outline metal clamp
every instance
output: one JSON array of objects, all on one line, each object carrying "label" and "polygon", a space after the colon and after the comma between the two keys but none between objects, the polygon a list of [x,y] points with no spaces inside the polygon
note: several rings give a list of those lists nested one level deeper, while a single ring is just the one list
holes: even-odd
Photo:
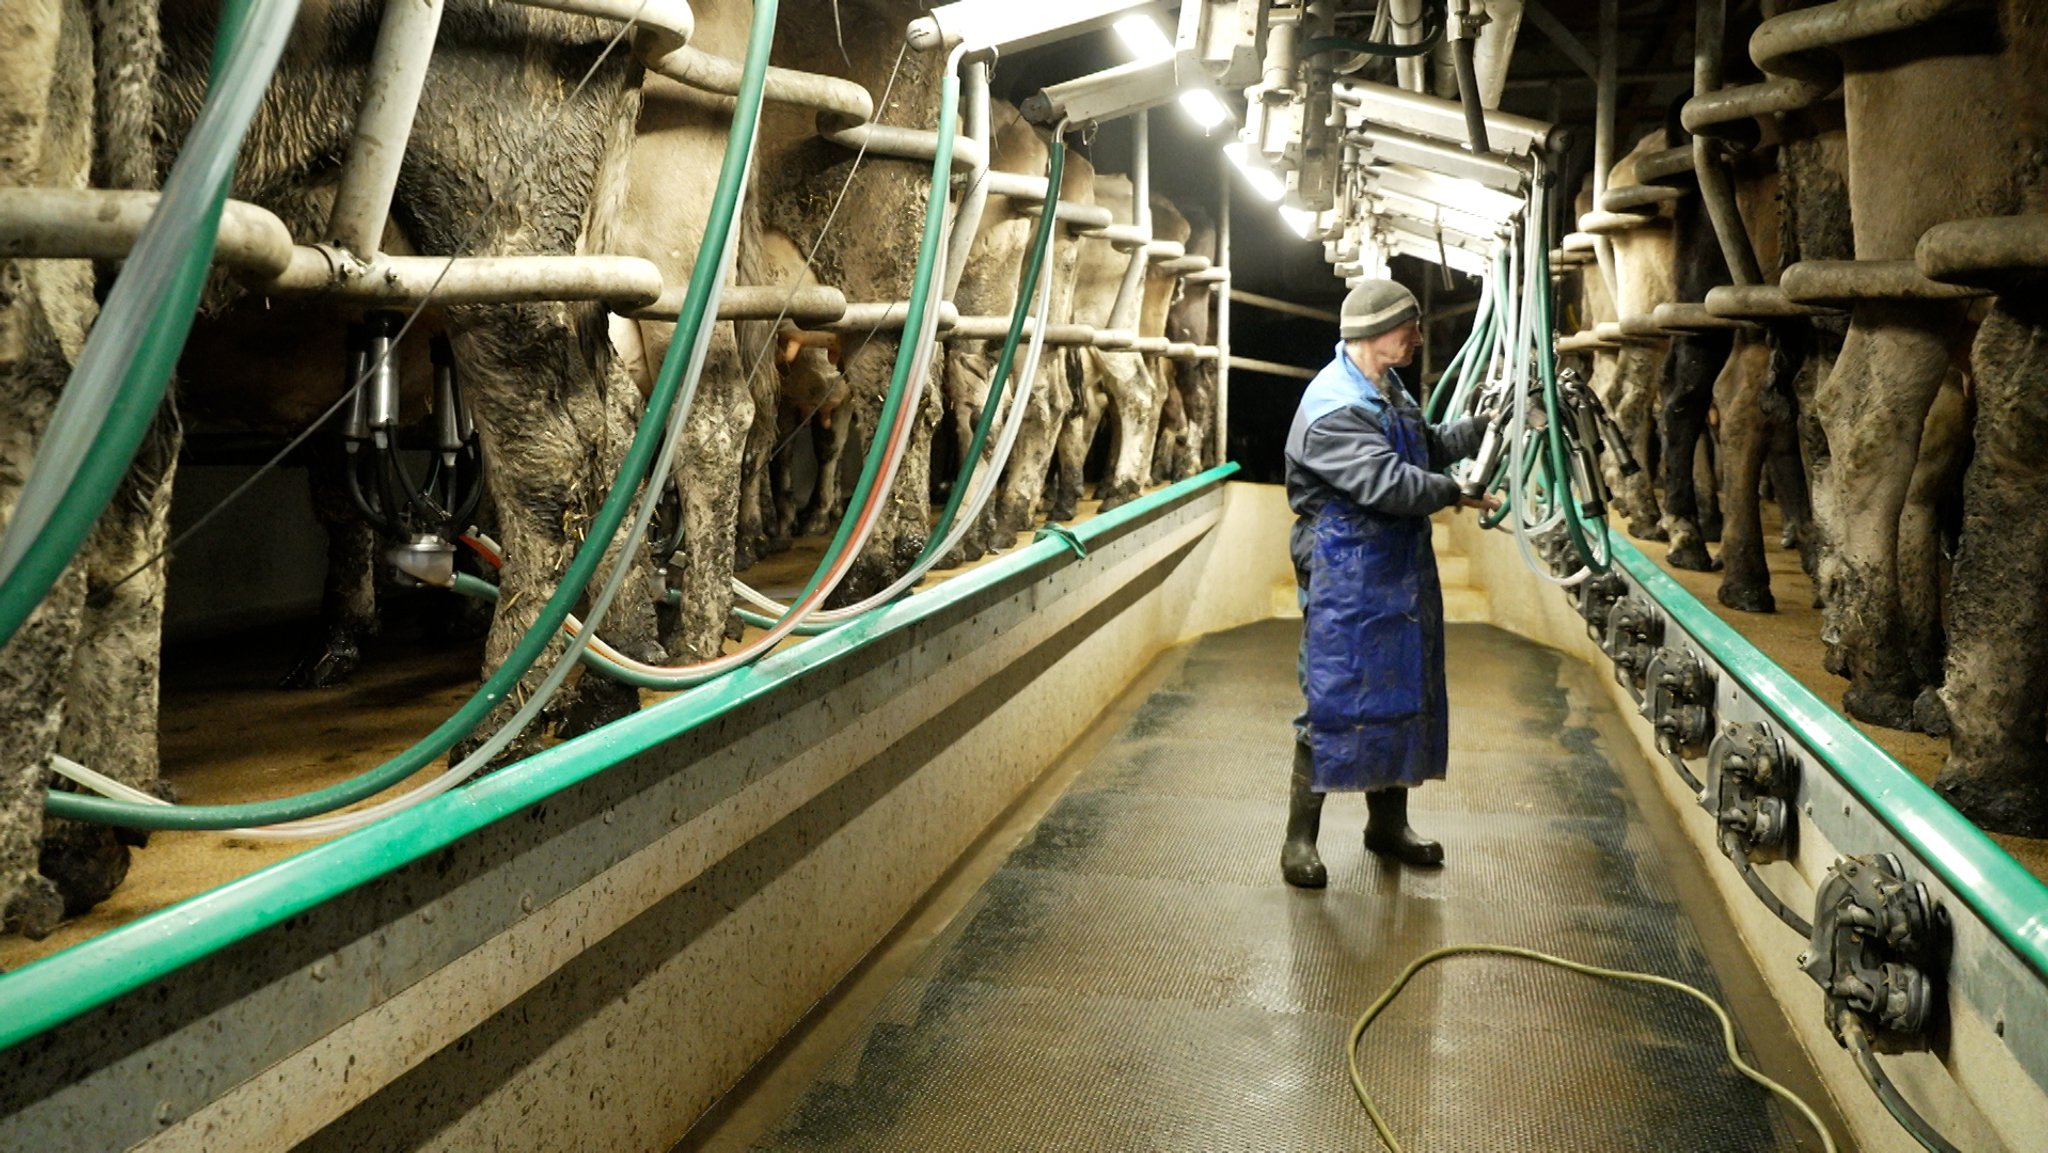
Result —
[{"label": "metal clamp", "polygon": [[1810,948],[1799,957],[1800,967],[1825,990],[1829,1025],[1846,1045],[1839,1020],[1845,1011],[1864,1023],[1878,1052],[1899,1052],[1917,1045],[1931,1022],[1939,999],[1926,963],[1933,952],[1936,912],[1924,885],[1908,878],[1897,855],[1885,853],[1840,859],[1830,869],[1817,894]]},{"label": "metal clamp", "polygon": [[1697,756],[1706,751],[1714,726],[1714,679],[1701,658],[1689,649],[1677,647],[1658,647],[1649,657],[1643,671],[1642,715],[1652,723],[1658,748],[1670,755]]},{"label": "metal clamp", "polygon": [[1772,728],[1759,723],[1725,724],[1707,751],[1709,806],[1722,828],[1721,843],[1724,853],[1741,864],[1759,855],[1772,858],[1784,855],[1792,826],[1791,798],[1796,795],[1798,762]]},{"label": "metal clamp", "polygon": [[1616,602],[1609,613],[1607,632],[1601,647],[1614,663],[1616,680],[1627,687],[1640,699],[1652,653],[1661,641],[1664,622],[1648,599],[1632,593]]}]

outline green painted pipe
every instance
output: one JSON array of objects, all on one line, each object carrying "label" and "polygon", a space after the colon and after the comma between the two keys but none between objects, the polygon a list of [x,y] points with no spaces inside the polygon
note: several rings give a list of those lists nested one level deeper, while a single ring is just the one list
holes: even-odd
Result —
[{"label": "green painted pipe", "polygon": [[[516,763],[456,790],[0,976],[0,1051],[16,1045],[377,878],[436,853],[462,837],[534,805],[620,762],[753,702],[846,654],[1021,578],[1043,576],[1080,561],[1065,544],[1048,538],[1010,553],[913,598],[881,609],[816,641],[773,654],[761,662]],[[1092,547],[1116,539],[1126,526],[1216,489],[1239,468],[1228,463],[1075,526],[1073,532]]]},{"label": "green painted pipe", "polygon": [[59,579],[124,478],[140,444],[156,417],[171,373],[183,348],[212,260],[219,222],[240,147],[297,18],[297,0],[236,0],[223,6],[208,92],[186,149],[174,164],[158,204],[107,299],[55,411],[0,547],[0,647],[8,643]]},{"label": "green painted pipe", "polygon": [[[684,369],[696,327],[704,323],[721,261],[704,259],[694,267],[673,339],[616,483],[592,521],[584,543],[535,622],[479,691],[446,721],[404,753],[376,769],[322,790],[274,801],[202,806],[149,806],[59,791],[48,792],[44,805],[51,815],[90,822],[145,829],[219,830],[278,823],[326,813],[381,792],[428,765],[469,733],[506,696],[552,641],[597,570],[606,547],[625,518],[637,486],[623,479],[645,475],[663,437],[668,416],[683,388]],[[757,0],[747,56],[702,252],[722,252],[733,224],[759,113],[779,0]]]},{"label": "green painted pipe", "polygon": [[2048,888],[1940,797],[1808,689],[1790,677],[1742,635],[1707,608],[1624,538],[1612,541],[1615,561],[1749,694],[1781,722],[1932,872],[2037,976],[2048,981]]}]

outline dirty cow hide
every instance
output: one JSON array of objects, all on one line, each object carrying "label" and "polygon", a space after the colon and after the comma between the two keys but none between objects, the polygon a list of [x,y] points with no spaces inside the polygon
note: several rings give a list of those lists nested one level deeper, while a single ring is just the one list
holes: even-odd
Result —
[{"label": "dirty cow hide", "polygon": [[[994,504],[993,540],[1033,527],[1050,479],[1057,488],[1062,480],[1047,475],[1058,443],[1078,398],[1078,354],[1075,348],[1048,346],[1042,353],[1037,380],[1032,387],[1021,430]],[[1054,278],[1049,320],[1056,325],[1074,320],[1081,263],[1081,242],[1070,225],[1058,223],[1053,238],[1052,266],[1048,271]],[[1061,204],[1093,205],[1095,172],[1089,159],[1071,148],[1065,158],[1061,189]],[[1080,480],[1077,461],[1069,500],[1077,500]]]},{"label": "dirty cow hide", "polygon": [[[764,225],[782,232],[807,254],[817,247],[812,267],[820,283],[839,287],[853,303],[908,300],[930,181],[930,163],[868,155],[856,165],[853,151],[815,135],[816,114],[805,108],[771,106],[764,112],[757,159]],[[781,67],[846,76],[875,93],[877,123],[928,130],[935,127],[944,54],[903,51],[906,26],[923,8],[906,0],[841,0],[838,19],[785,20],[778,37],[775,61]],[[850,603],[881,589],[914,562],[929,538],[930,443],[942,408],[936,361],[914,420],[904,461],[868,544],[831,603]],[[894,331],[845,334],[840,368],[850,389],[851,443],[864,446],[888,431],[878,427],[901,335]],[[849,500],[836,459],[820,463],[818,505],[835,520]],[[809,523],[806,530],[823,530],[825,523]]]},{"label": "dirty cow hide", "polygon": [[[987,200],[953,300],[963,316],[1009,316],[1015,306],[1038,217],[1007,197],[992,194]],[[955,439],[952,461],[966,460],[986,397],[1001,394],[1002,381],[992,393],[991,383],[1002,340],[966,340],[949,342],[944,349],[944,395]],[[991,167],[999,171],[1044,176],[1050,154],[1048,143],[1006,100],[991,101]],[[998,545],[998,506],[992,500],[946,563],[973,561]],[[1020,342],[1013,365],[1011,387],[1042,388],[1047,374],[1041,368],[1036,381],[1021,380],[1025,348]],[[973,484],[990,484],[986,462],[993,452],[995,436],[992,432]],[[1056,253],[1048,256],[1047,276],[1057,276]],[[1040,362],[1059,360],[1057,350],[1049,350]],[[1043,407],[1044,399],[1035,396],[1031,401]]]},{"label": "dirty cow hide", "polygon": [[[1965,485],[1961,548],[1954,565],[1955,605],[1943,698],[1953,733],[1950,759],[1936,786],[1971,818],[1994,830],[2036,837],[2048,836],[2048,668],[2048,519],[2040,514],[2048,495],[2048,391],[2040,387],[2048,362],[2048,297],[2037,282],[2005,286],[1977,335],[1973,356],[1977,397],[1976,448]],[[2003,101],[2014,113],[2023,155],[2021,211],[2040,215],[2048,207],[2048,15],[2027,0],[2005,0],[2000,16],[2009,59]]]},{"label": "dirty cow hide", "polygon": [[[1938,635],[1939,623],[1925,618],[1939,603],[1931,594],[1904,595],[1900,555],[1926,547],[1902,540],[1902,521],[1927,444],[1922,433],[1971,321],[1963,302],[1866,300],[1856,303],[1841,355],[1815,397],[1828,441],[1836,551],[1824,568],[1826,626],[1838,647],[1837,660],[1852,682],[1842,699],[1845,710],[1860,720],[1900,728],[1917,727],[1939,706],[1924,651],[1916,652],[1914,638]],[[1858,260],[1909,260],[1920,235],[1935,223],[1995,213],[2012,203],[2015,161],[2011,110],[2001,86],[2005,69],[1996,29],[1973,15],[1846,47],[1845,94],[1855,255]]]},{"label": "dirty cow hide", "polygon": [[[668,560],[667,582],[681,594],[676,612],[664,615],[663,646],[678,660],[703,660],[719,654],[732,602],[731,583],[736,563],[751,559],[768,546],[765,468],[756,466],[743,484],[743,463],[758,462],[772,450],[778,379],[766,324],[716,324],[677,455],[675,488],[680,498],[680,543]],[[686,284],[696,265],[728,132],[730,101],[658,76],[647,76],[627,173],[624,202],[613,232],[612,250],[654,261],[669,285]],[[743,57],[751,18],[750,3],[699,5],[693,45],[731,60]],[[749,204],[738,221],[739,257],[731,282],[762,284],[758,217]],[[648,371],[656,371],[667,355],[675,325],[644,320],[638,327]]]},{"label": "dirty cow hide", "polygon": [[[92,907],[126,876],[129,837],[106,828],[43,820],[42,801],[51,753],[60,752],[139,788],[158,788],[156,722],[163,570],[157,565],[123,584],[123,577],[161,546],[180,433],[174,411],[168,407],[142,445],[134,469],[51,591],[0,653],[0,932],[46,935],[63,915]],[[31,0],[10,10],[7,35],[0,37],[0,187],[155,187],[148,109],[159,49],[154,5],[117,1]],[[93,267],[82,261],[0,261],[0,528],[10,519],[38,445],[96,314]]]}]

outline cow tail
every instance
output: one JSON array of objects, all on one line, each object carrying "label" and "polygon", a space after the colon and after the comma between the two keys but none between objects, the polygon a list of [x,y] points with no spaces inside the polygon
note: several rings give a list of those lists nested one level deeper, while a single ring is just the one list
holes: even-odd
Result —
[{"label": "cow tail", "polygon": [[158,119],[155,106],[158,74],[163,52],[157,0],[96,0],[94,7],[97,98],[97,168],[93,179],[96,187],[130,190],[148,190],[158,188],[156,137]]}]

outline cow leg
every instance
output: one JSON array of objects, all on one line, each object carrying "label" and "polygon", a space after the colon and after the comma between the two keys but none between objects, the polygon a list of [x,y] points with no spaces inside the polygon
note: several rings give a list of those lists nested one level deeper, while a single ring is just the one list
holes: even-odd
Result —
[{"label": "cow leg", "polygon": [[1072,392],[1067,349],[1050,347],[1042,354],[1036,386],[1032,389],[1017,442],[1007,466],[1002,487],[994,504],[990,532],[995,541],[1031,527],[1034,510],[1040,500],[1071,403]]},{"label": "cow leg", "polygon": [[1108,476],[1099,491],[1100,511],[1106,512],[1137,497],[1142,492],[1143,470],[1152,440],[1152,428],[1157,415],[1154,385],[1141,357],[1134,353],[1110,353],[1103,358],[1110,364],[1104,383],[1112,402],[1117,436]]},{"label": "cow leg", "polygon": [[[949,347],[945,359],[943,385],[943,403],[953,419],[956,448],[953,460],[964,463],[972,452],[975,425],[981,417],[994,367],[984,342],[968,342]],[[979,531],[979,522],[968,530],[952,553],[941,560],[941,565],[950,566],[971,562],[987,552],[986,534]],[[970,483],[988,483],[988,461],[993,449],[993,433],[989,445],[985,446]],[[959,495],[961,513],[967,509],[965,493]]]},{"label": "cow leg", "polygon": [[2041,591],[2048,583],[2048,519],[2040,514],[2048,495],[2048,458],[2040,449],[2048,439],[2048,392],[2038,386],[2048,370],[2048,298],[2037,292],[2003,294],[1978,333],[1973,352],[1977,408],[1975,453],[1965,480],[1963,541],[1954,565],[1953,621],[1943,697],[1953,729],[1949,760],[1935,785],[1960,811],[1989,830],[2033,837],[2048,837],[2048,737],[2044,737],[2044,701],[2048,701],[2048,600]]},{"label": "cow leg", "polygon": [[1745,339],[1727,360],[1716,389],[1716,404],[1721,416],[1721,504],[1725,517],[1720,557],[1725,572],[1717,594],[1721,604],[1745,612],[1775,612],[1760,516],[1760,489],[1770,434],[1762,400],[1769,352],[1760,342]]},{"label": "cow leg", "polygon": [[[71,564],[0,652],[0,932],[42,938],[57,927],[67,904],[58,887],[38,871],[44,835],[43,798],[66,707],[65,690],[84,611],[85,582],[82,564]],[[49,279],[57,272],[84,273],[84,266],[24,265],[0,261],[0,407],[14,424],[0,440],[0,531],[11,516],[70,363],[52,332],[36,289],[63,289]],[[73,276],[67,301],[91,315],[89,279]]]},{"label": "cow leg", "polygon": [[1190,385],[1183,398],[1187,421],[1188,452],[1181,468],[1173,479],[1182,480],[1220,465],[1215,441],[1216,431],[1216,374],[1212,363],[1199,361],[1182,367],[1182,375]]},{"label": "cow leg", "polygon": [[1626,344],[1613,354],[1597,353],[1603,359],[1611,355],[1614,361],[1612,395],[1604,399],[1616,424],[1630,440],[1630,447],[1641,467],[1634,475],[1616,478],[1614,490],[1616,511],[1625,519],[1628,533],[1637,539],[1659,541],[1666,539],[1654,486],[1654,462],[1651,455],[1651,442],[1655,434],[1654,407],[1656,381],[1665,359],[1656,345]]},{"label": "cow leg", "polygon": [[1153,484],[1165,483],[1175,478],[1180,468],[1179,462],[1185,451],[1187,424],[1186,412],[1179,381],[1178,364],[1163,359],[1155,362],[1161,382],[1159,424],[1153,451],[1152,464],[1148,474]]},{"label": "cow leg", "polygon": [[[942,410],[941,365],[933,363],[917,409],[907,415],[912,422],[902,462],[890,488],[877,514],[878,520],[867,544],[828,603],[835,606],[855,603],[884,588],[913,564],[930,538],[930,447]],[[867,395],[882,396],[887,379],[863,380],[860,373],[891,372],[893,357],[870,356],[846,374],[856,397]],[[867,423],[875,437],[887,437],[890,430],[878,427],[880,403],[876,404]]]},{"label": "cow leg", "polygon": [[1105,374],[1101,353],[1085,349],[1069,366],[1074,393],[1059,430],[1057,469],[1053,482],[1053,492],[1045,514],[1048,521],[1063,522],[1075,518],[1086,487],[1086,465],[1099,424],[1108,407],[1108,399],[1103,382]]},{"label": "cow leg", "polygon": [[[155,423],[117,493],[88,538],[80,558],[86,574],[85,609],[65,691],[67,703],[58,751],[131,787],[162,793],[157,745],[162,611],[165,591],[164,565],[144,563],[158,556],[166,540],[171,489],[182,432],[168,407]],[[67,915],[82,915],[114,892],[129,870],[128,846],[144,844],[147,833],[52,819],[46,825],[40,867],[63,893]]]},{"label": "cow leg", "polygon": [[1679,337],[1673,341],[1666,378],[1669,385],[1658,420],[1663,449],[1665,504],[1664,526],[1671,544],[1666,558],[1674,567],[1710,572],[1715,564],[1708,555],[1699,521],[1700,506],[1694,470],[1699,445],[1705,433],[1711,403],[1713,383],[1728,355],[1731,340],[1724,334]]},{"label": "cow leg", "polygon": [[1939,736],[1949,731],[1947,721],[1938,691],[1943,679],[1946,642],[1943,623],[1944,551],[1940,531],[1940,505],[1959,487],[1970,448],[1969,406],[1958,378],[1942,388],[1931,405],[1921,435],[1920,448],[1901,515],[1898,550],[1898,578],[1902,638],[1909,667],[1921,688],[1915,700],[1912,727]]},{"label": "cow leg", "polygon": [[[480,384],[469,392],[506,552],[500,583],[502,593],[485,649],[485,673],[493,672],[530,628],[563,573],[622,462],[633,389],[607,357],[594,372],[591,351],[605,349],[598,310],[581,305],[529,304],[459,310],[456,351]],[[646,562],[638,556],[604,624],[604,638],[630,656],[659,659]],[[638,705],[632,688],[589,676],[564,689],[551,707],[557,716],[576,716],[578,728]],[[502,724],[537,686],[560,652],[560,638],[551,638],[547,651],[522,680],[514,697],[500,704],[480,732]],[[529,728],[505,753],[506,760],[537,750],[541,736]],[[576,708],[579,697],[603,703],[598,713]]]},{"label": "cow leg", "polygon": [[1895,728],[1911,727],[1913,703],[1920,687],[1907,660],[1902,636],[1897,557],[1901,516],[1906,500],[1926,416],[1949,365],[1949,330],[1960,317],[1954,309],[1923,303],[1865,302],[1857,305],[1841,356],[1817,396],[1832,452],[1832,480],[1839,510],[1835,580],[1827,590],[1828,619],[1852,683],[1844,697],[1844,710],[1859,720]]},{"label": "cow leg", "polygon": [[280,687],[288,689],[327,688],[345,684],[361,662],[361,642],[378,631],[376,576],[378,557],[376,530],[361,516],[348,493],[345,470],[349,464],[339,437],[321,436],[313,442],[307,475],[313,510],[327,537],[328,551],[323,584],[320,636],[303,650],[298,661],[282,680]]},{"label": "cow leg", "polygon": [[1769,363],[1766,387],[1760,399],[1769,437],[1765,464],[1781,514],[1781,547],[1800,548],[1802,567],[1810,577],[1814,570],[1814,535],[1810,494],[1801,452],[1800,425],[1802,418],[1795,384],[1804,364],[1811,333],[1806,324],[1795,322],[1772,326],[1768,335]]},{"label": "cow leg", "polygon": [[676,464],[683,472],[683,543],[670,564],[671,579],[680,593],[681,613],[674,632],[665,638],[679,661],[709,660],[721,652],[732,605],[732,582],[736,561],[732,543],[738,531],[742,496],[741,467],[755,424],[755,402],[737,340],[726,326],[720,326],[712,336],[695,406],[687,421]]}]

